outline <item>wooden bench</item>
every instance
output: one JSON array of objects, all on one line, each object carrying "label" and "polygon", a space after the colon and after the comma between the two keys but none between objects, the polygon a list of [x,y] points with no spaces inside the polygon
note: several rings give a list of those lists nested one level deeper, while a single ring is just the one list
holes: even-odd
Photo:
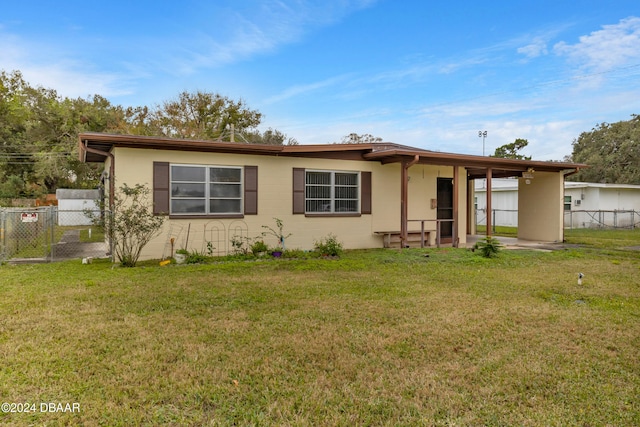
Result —
[{"label": "wooden bench", "polygon": [[[421,231],[417,230],[418,231],[407,231],[407,240],[405,243],[405,247],[425,247],[430,246],[430,234],[435,231],[431,230],[424,230],[424,244],[422,240]],[[374,234],[383,236],[383,244],[385,248],[400,248],[401,242],[401,235],[400,231],[376,231]]]}]

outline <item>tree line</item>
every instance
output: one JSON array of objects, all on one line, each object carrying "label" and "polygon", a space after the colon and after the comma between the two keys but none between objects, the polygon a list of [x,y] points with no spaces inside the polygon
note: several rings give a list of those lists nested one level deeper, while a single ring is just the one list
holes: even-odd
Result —
[{"label": "tree line", "polygon": [[212,140],[224,139],[245,142],[271,144],[297,144],[296,140],[271,127],[262,133],[258,129],[262,119],[261,113],[248,107],[243,100],[236,101],[217,93],[203,92],[182,92],[175,98],[154,106],[125,107],[113,104],[105,98],[97,94],[86,98],[69,98],[59,96],[55,90],[30,85],[19,71],[8,72],[2,71],[0,75],[0,198],[35,197],[54,192],[58,188],[95,188],[101,171],[100,166],[79,162],[77,154],[77,135],[83,132],[95,132]]},{"label": "tree line", "polygon": [[587,163],[589,167],[570,177],[569,180],[602,183],[631,184],[640,185],[640,115],[633,114],[631,120],[612,123],[601,123],[588,132],[583,132],[573,143],[573,153],[564,160],[582,163]]}]

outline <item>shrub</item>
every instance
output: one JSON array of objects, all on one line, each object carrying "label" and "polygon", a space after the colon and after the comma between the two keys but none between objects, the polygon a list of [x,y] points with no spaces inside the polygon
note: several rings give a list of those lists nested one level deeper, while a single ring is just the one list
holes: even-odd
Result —
[{"label": "shrub", "polygon": [[483,257],[488,258],[492,258],[497,256],[502,247],[498,239],[489,236],[479,241],[474,245],[473,250],[478,250]]},{"label": "shrub", "polygon": [[314,242],[314,247],[316,251],[320,252],[321,255],[330,256],[340,256],[343,251],[343,247],[342,243],[338,241],[336,236],[330,233],[327,237],[318,241]]},{"label": "shrub", "polygon": [[252,252],[254,256],[258,256],[259,254],[268,252],[269,249],[267,245],[261,240],[256,240],[251,246],[251,252]]},{"label": "shrub", "polygon": [[249,246],[250,238],[245,236],[237,235],[233,235],[230,240],[232,248],[232,255],[245,255],[249,253]]},{"label": "shrub", "polygon": [[[140,184],[130,187],[124,184],[114,196],[111,206],[112,211],[104,216],[95,214],[91,211],[87,211],[94,224],[102,226],[107,237],[110,241],[116,256],[122,266],[127,267],[135,267],[142,250],[153,238],[159,235],[165,218],[153,214],[149,188]],[[104,213],[104,204],[100,203],[103,208]]]},{"label": "shrub", "polygon": [[206,261],[207,261],[208,257],[203,253],[196,251],[191,251],[193,252],[189,252],[186,258],[185,263],[189,264],[193,264],[202,263]]}]

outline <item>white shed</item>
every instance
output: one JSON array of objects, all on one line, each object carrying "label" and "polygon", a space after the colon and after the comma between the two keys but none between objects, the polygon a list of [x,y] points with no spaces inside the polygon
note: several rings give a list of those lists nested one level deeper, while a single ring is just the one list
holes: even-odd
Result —
[{"label": "white shed", "polygon": [[56,197],[58,201],[58,226],[69,226],[92,225],[92,219],[86,214],[86,210],[99,211],[97,201],[100,196],[100,190],[63,189],[56,189]]}]

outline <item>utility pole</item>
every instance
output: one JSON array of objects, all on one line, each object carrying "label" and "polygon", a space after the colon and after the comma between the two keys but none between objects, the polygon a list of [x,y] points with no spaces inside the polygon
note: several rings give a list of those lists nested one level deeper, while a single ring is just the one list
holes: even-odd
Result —
[{"label": "utility pole", "polygon": [[488,133],[485,129],[484,131],[479,131],[478,133],[478,137],[481,137],[483,142],[483,148],[482,155],[485,156],[485,138],[487,137]]}]

